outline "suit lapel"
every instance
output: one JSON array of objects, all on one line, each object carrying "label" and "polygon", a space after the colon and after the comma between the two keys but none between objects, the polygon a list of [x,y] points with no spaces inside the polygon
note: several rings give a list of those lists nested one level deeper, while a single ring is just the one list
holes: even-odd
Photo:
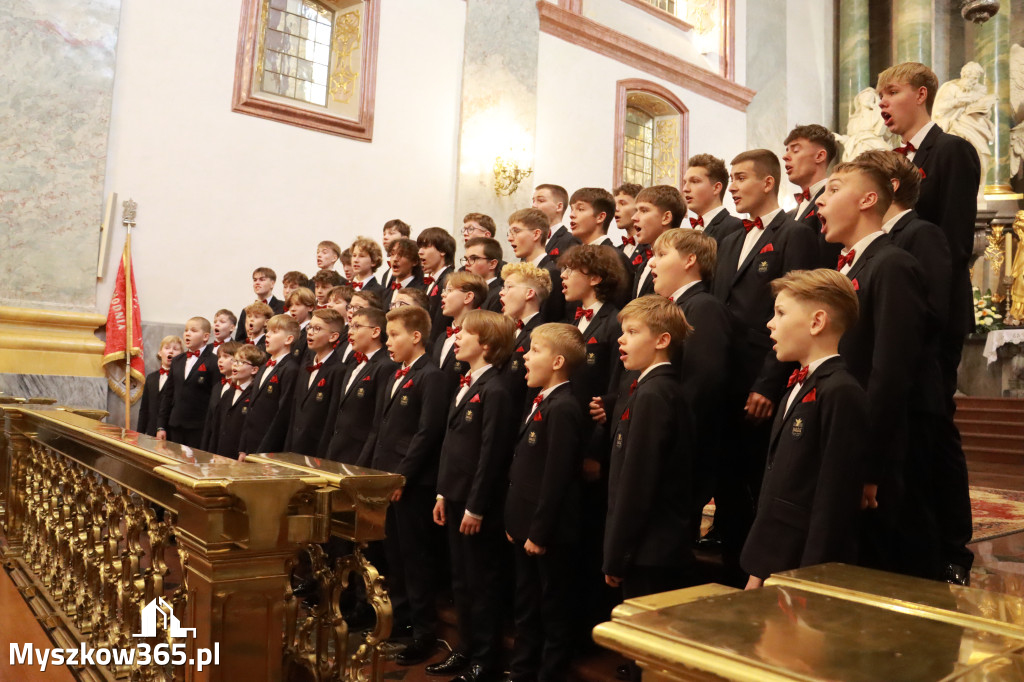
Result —
[{"label": "suit lapel", "polygon": [[[772,430],[770,452],[774,449],[779,437],[793,418],[797,407],[811,391],[816,389],[817,383],[835,371],[835,369],[841,366],[841,359],[833,357],[821,364],[807,379],[801,386],[791,405],[783,414],[781,418],[776,420]],[[784,398],[788,399],[788,394]]]},{"label": "suit lapel", "polygon": [[920,168],[923,167],[930,153],[932,147],[942,133],[941,129],[936,123],[926,135],[919,148],[915,151],[914,156],[913,163]]},{"label": "suit lapel", "polygon": [[821,196],[825,188],[823,185],[822,188],[812,196],[808,204],[796,219],[801,221],[809,216],[816,208],[816,200]]},{"label": "suit lapel", "polygon": [[478,395],[481,391],[483,387],[491,378],[494,375],[493,368],[488,368],[472,385],[465,395],[461,404],[456,403],[458,396],[458,391],[456,391],[450,411],[449,416],[449,422],[451,426],[455,425],[467,408],[474,396]]},{"label": "suit lapel", "polygon": [[848,279],[853,280],[859,275],[880,248],[885,236],[876,238],[870,243],[861,257],[857,259],[855,263],[847,274]]},{"label": "suit lapel", "polygon": [[599,329],[604,320],[608,315],[611,309],[609,303],[604,303],[588,322],[583,333],[584,342],[588,341],[591,336]]},{"label": "suit lapel", "polygon": [[[756,259],[760,252],[773,238],[786,217],[785,213],[780,211],[769,225],[764,228],[761,235],[755,243],[738,269],[735,274],[734,281],[738,280],[749,266]],[[745,239],[740,239],[740,253],[742,253],[742,244]]]}]

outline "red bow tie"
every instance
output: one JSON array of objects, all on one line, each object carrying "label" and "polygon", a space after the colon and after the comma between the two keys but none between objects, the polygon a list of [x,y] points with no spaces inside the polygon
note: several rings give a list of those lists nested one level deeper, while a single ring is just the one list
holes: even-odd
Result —
[{"label": "red bow tie", "polygon": [[405,376],[410,372],[411,366],[410,367],[406,367],[396,370],[395,375],[396,380]]},{"label": "red bow tie", "polygon": [[578,308],[575,313],[575,321],[578,322],[581,317],[589,321],[593,318],[594,310],[590,309]]},{"label": "red bow tie", "polygon": [[159,370],[159,374],[162,375],[167,375],[169,374],[169,370],[168,369],[160,368]]},{"label": "red bow tie", "polygon": [[364,285],[364,282],[351,282],[351,285],[354,290],[357,291],[361,290]]},{"label": "red bow tie", "polygon": [[242,388],[239,384],[235,383],[233,383],[232,386],[235,391],[239,391],[243,389]]},{"label": "red bow tie", "polygon": [[368,361],[368,356],[360,351],[354,351],[353,356],[357,363],[361,364]]},{"label": "red bow tie", "polygon": [[424,278],[424,282],[425,286],[429,289],[434,283],[435,281],[433,277],[431,276],[425,276]]},{"label": "red bow tie", "polygon": [[631,384],[629,390],[630,395],[632,395],[636,389],[638,385],[638,380],[634,380]]},{"label": "red bow tie", "polygon": [[915,147],[912,143],[908,142],[903,146],[895,148],[893,151],[900,154],[907,157],[909,153],[917,151]]},{"label": "red bow tie", "polygon": [[307,365],[306,369],[310,374],[318,370],[323,366],[323,362],[319,362],[312,365]]},{"label": "red bow tie", "polygon": [[798,192],[794,194],[794,196],[798,204],[810,200],[810,192],[808,188],[802,192]]},{"label": "red bow tie", "polygon": [[538,406],[542,403],[543,399],[543,395],[542,394],[538,394],[533,400],[533,405]]},{"label": "red bow tie", "polygon": [[402,288],[402,286],[400,282],[396,280],[397,281],[393,281],[391,285],[391,289],[396,291]]},{"label": "red bow tie", "polygon": [[328,305],[324,304],[316,304],[315,306],[315,310],[323,310],[328,308]]},{"label": "red bow tie", "polygon": [[266,362],[266,368],[272,368],[276,365],[278,361],[271,359]]},{"label": "red bow tie", "polygon": [[848,264],[852,264],[854,260],[856,251],[854,249],[850,249],[846,254],[841,254],[838,258],[837,270],[840,270]]},{"label": "red bow tie", "polygon": [[461,331],[461,327],[455,326],[455,327],[449,325],[446,329],[446,338],[449,338],[455,334],[459,333]]},{"label": "red bow tie", "polygon": [[517,320],[516,323],[516,329],[518,330],[522,330],[524,326],[524,322],[521,320]]},{"label": "red bow tie", "polygon": [[635,238],[633,237],[622,237],[622,245],[624,246],[628,244],[629,245],[635,245]]},{"label": "red bow tie", "polygon": [[196,357],[198,358],[200,354],[200,351],[193,351],[190,350],[186,352],[186,354],[187,359],[189,358]]},{"label": "red bow tie", "polygon": [[460,376],[459,380],[459,384],[460,388],[468,387],[472,384],[472,379],[470,374]]},{"label": "red bow tie", "polygon": [[764,226],[760,216],[753,221],[744,219],[743,221],[743,227],[748,234],[751,229],[755,228],[763,230]]},{"label": "red bow tie", "polygon": [[704,225],[703,216],[696,218],[691,218],[689,219],[691,226],[691,228],[695,228],[699,226],[703,227]]},{"label": "red bow tie", "polygon": [[247,345],[255,345],[255,340],[251,338],[248,338],[246,342]]},{"label": "red bow tie", "polygon": [[215,351],[223,342],[219,341],[215,341],[213,344],[213,347]]},{"label": "red bow tie", "polygon": [[230,380],[226,378],[221,378],[221,384],[222,386],[228,384]]},{"label": "red bow tie", "polygon": [[810,370],[806,366],[793,371],[788,380],[787,384],[787,388],[791,387],[798,383],[803,383],[806,379]]}]

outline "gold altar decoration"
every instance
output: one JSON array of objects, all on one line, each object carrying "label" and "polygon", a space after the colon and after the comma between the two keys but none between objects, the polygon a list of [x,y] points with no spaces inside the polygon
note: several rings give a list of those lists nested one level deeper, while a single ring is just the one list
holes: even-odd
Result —
[{"label": "gold altar decoration", "polygon": [[1008,310],[1005,322],[1008,326],[1018,326],[1024,323],[1024,211],[1018,211],[1011,227],[1017,238],[1016,253],[1012,261],[1012,266],[1010,270],[1010,300],[1008,304]]},{"label": "gold altar decoration", "polygon": [[678,154],[679,144],[679,116],[656,119],[655,124],[654,145],[653,154],[655,183],[676,186],[680,185],[679,171],[680,167]]},{"label": "gold altar decoration", "polygon": [[[361,553],[362,543],[383,536],[383,521],[391,491],[404,483],[402,476],[363,469],[319,472],[298,456],[285,453],[243,463],[101,423],[68,409],[16,401],[0,404],[5,426],[0,442],[0,561],[56,646],[137,650],[141,644],[183,644],[190,662],[200,649],[218,649],[220,663],[200,669],[193,665],[94,664],[73,669],[84,680],[281,680],[293,654],[295,629],[286,623],[286,616],[316,625],[317,614],[295,614],[290,603],[289,568],[300,550],[316,553],[331,534],[360,544],[352,554],[337,561],[332,590],[356,576],[364,578],[368,599],[378,614],[377,628],[351,653],[339,642],[313,651],[312,668],[330,673],[315,679],[349,680],[382,679],[379,643],[390,634],[392,612],[382,578]],[[185,628],[195,628],[194,636],[179,639],[158,625],[155,636],[140,637],[143,608],[155,599],[164,599]]]},{"label": "gold altar decoration", "polygon": [[[1002,281],[1002,267],[1005,258],[1003,236],[1005,226],[1002,224],[994,223],[991,227],[991,231],[987,236],[988,244],[984,252],[984,258],[989,262],[994,282],[998,283]],[[1004,300],[1005,296],[994,290],[992,294],[992,301],[1000,303]]]},{"label": "gold altar decoration", "polygon": [[64,376],[105,377],[101,362],[104,354],[104,343],[94,333],[106,323],[106,315],[0,306],[0,373],[55,375]]},{"label": "gold altar decoration", "polygon": [[355,91],[355,85],[358,74],[352,63],[352,55],[359,47],[361,43],[362,16],[360,10],[353,10],[342,15],[336,19],[332,44],[333,58],[335,68],[331,76],[330,87],[330,93],[335,102],[348,103]]}]

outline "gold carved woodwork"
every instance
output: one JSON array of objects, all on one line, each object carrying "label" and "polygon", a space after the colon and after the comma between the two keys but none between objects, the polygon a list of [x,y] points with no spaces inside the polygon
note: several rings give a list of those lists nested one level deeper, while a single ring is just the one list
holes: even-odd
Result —
[{"label": "gold carved woodwork", "polygon": [[676,186],[680,184],[679,171],[680,167],[679,150],[680,145],[678,116],[655,119],[654,151],[654,172],[655,184],[665,184]]},{"label": "gold carved woodwork", "polygon": [[1016,326],[1024,323],[1024,211],[1017,211],[1012,229],[1016,236],[1016,252],[1012,260],[1012,265],[1010,269],[1010,293],[1011,299],[1008,305],[1008,314],[1006,318],[1007,324]]},{"label": "gold carved woodwork", "polygon": [[105,324],[106,319],[104,315],[0,306],[0,373],[33,374],[66,376],[105,377],[101,363],[105,348],[104,343],[94,333]]},{"label": "gold carved woodwork", "polygon": [[361,41],[362,16],[360,10],[353,10],[336,18],[332,43],[333,59],[335,66],[330,82],[330,95],[337,102],[347,103],[353,95],[358,74],[352,63],[352,54],[359,48]]}]

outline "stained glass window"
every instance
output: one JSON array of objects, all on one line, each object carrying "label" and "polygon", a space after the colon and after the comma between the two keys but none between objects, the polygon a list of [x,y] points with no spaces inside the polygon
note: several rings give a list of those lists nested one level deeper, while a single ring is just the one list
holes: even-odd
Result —
[{"label": "stained glass window", "polygon": [[623,181],[629,183],[635,183],[645,187],[651,186],[653,178],[653,155],[654,118],[642,110],[634,107],[627,107],[625,128],[623,138]]},{"label": "stained glass window", "polygon": [[270,0],[264,39],[261,89],[265,92],[322,106],[327,104],[327,89],[331,50],[331,40],[334,12],[314,0]]}]

